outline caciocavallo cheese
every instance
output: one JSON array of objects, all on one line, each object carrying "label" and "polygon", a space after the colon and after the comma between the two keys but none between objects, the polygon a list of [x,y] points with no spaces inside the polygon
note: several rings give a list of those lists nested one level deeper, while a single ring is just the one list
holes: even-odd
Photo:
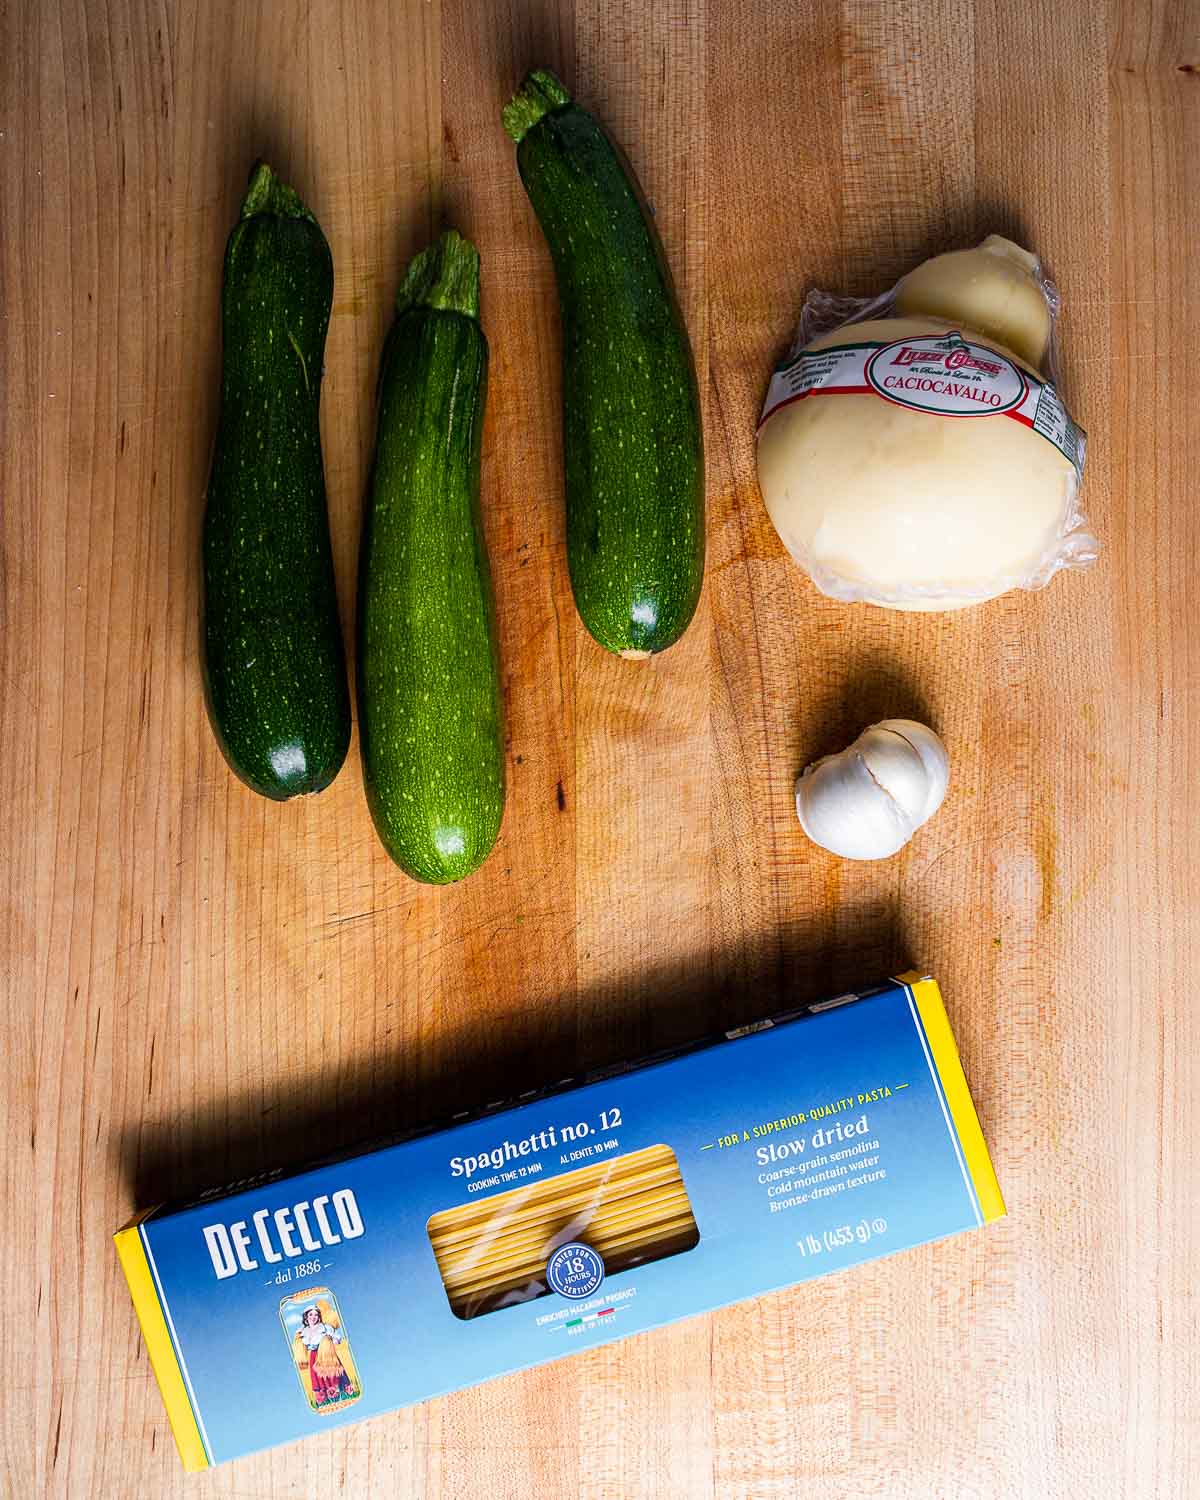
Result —
[{"label": "caciocavallo cheese", "polygon": [[1045,372],[1057,300],[1033,255],[993,235],[977,248],[932,258],[883,298],[856,306],[850,319],[803,342],[772,378],[758,436],[758,476],[769,514],[786,548],[822,591],[838,598],[909,610],[954,610],[1019,588],[1039,588],[1062,568],[1090,563],[1098,548],[1076,506],[1086,443]]}]

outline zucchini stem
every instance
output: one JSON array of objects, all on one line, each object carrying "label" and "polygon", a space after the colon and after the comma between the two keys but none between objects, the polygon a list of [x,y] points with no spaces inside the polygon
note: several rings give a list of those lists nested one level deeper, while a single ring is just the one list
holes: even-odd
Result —
[{"label": "zucchini stem", "polygon": [[535,69],[527,74],[521,85],[502,112],[503,126],[513,141],[519,144],[527,132],[548,113],[572,102],[572,97],[557,76],[547,69]]},{"label": "zucchini stem", "polygon": [[408,267],[397,296],[397,316],[414,307],[428,307],[456,312],[479,321],[480,259],[475,245],[453,230],[446,230],[436,242],[413,258]]},{"label": "zucchini stem", "polygon": [[245,219],[259,214],[274,214],[285,217],[301,218],[315,221],[314,217],[297,192],[278,178],[268,163],[260,160],[252,170],[241,208],[241,218]]}]

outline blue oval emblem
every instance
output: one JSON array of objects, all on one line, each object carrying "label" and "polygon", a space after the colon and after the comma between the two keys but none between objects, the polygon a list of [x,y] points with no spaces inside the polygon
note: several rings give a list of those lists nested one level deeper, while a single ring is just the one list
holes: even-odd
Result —
[{"label": "blue oval emblem", "polygon": [[552,1290],[572,1300],[586,1298],[598,1290],[604,1279],[604,1262],[590,1246],[577,1242],[571,1242],[557,1248],[547,1264],[547,1280]]}]

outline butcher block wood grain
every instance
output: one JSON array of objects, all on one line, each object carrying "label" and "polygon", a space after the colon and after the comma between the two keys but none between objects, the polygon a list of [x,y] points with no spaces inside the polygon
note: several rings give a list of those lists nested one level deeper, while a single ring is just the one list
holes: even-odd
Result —
[{"label": "butcher block wood grain", "polygon": [[[10,0],[0,8],[0,427],[4,1056],[0,1486],[8,1496],[395,1496],[439,1500],[778,1500],[821,1494],[901,1500],[1184,1500],[1200,1486],[1196,978],[1200,960],[1200,464],[1195,375],[1200,338],[1200,7],[1166,0],[841,0],[532,0],[107,0]],[[940,975],[1011,1215],[998,1226],[184,1480],[109,1238],[135,1206],[317,1153],[849,985],[908,961]],[[376,367],[402,265],[445,222],[478,240],[492,368],[483,476],[508,710],[510,802],[494,858],[461,888],[420,889],[387,862],[365,811],[356,751],[328,793],[282,806],[258,800],[226,770],[204,716],[199,667],[198,534],[216,408],[220,256],[250,165],[262,154],[305,194],[330,237],[337,279],[321,411],[338,580],[348,639]],[[1036,247],[1064,292],[1063,385],[1091,440],[1084,501],[1105,546],[1096,568],[958,615],[907,617],[822,599],[783,554],[754,487],[753,430],[768,374],[810,286],[874,293],[927,253],[971,243],[994,230]],[[701,610],[682,644],[645,665],[606,658],[575,619],[563,553],[557,316],[550,260],[519,183],[498,112],[525,67],[551,64],[621,139],[653,205],[695,345],[706,418],[709,562]],[[824,855],[800,835],[790,792],[798,768],[886,714],[927,718],[948,742],[954,777],[946,807],[896,860],[857,867]]]}]

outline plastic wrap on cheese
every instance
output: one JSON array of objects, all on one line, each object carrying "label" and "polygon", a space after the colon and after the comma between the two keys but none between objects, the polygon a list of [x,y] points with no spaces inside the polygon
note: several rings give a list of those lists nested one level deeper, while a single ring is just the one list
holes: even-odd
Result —
[{"label": "plastic wrap on cheese", "polygon": [[758,473],[764,501],[784,545],[824,593],[839,599],[910,610],[954,610],[1018,588],[1041,588],[1059,571],[1093,562],[1099,550],[1078,505],[1087,441],[1056,392],[1054,327],[1060,299],[1033,255],[994,235],[974,250],[955,252],[928,260],[882,297],[867,301],[810,292],[793,349],[771,380],[758,434]]}]

